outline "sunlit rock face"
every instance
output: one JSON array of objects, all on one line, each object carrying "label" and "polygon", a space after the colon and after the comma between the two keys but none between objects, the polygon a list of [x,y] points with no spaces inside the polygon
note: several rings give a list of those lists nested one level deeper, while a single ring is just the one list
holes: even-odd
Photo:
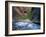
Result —
[{"label": "sunlit rock face", "polygon": [[13,30],[35,30],[33,29],[37,30],[35,29],[40,29],[40,25],[38,24],[33,23],[29,22],[17,22],[15,23],[14,21],[13,26]]}]

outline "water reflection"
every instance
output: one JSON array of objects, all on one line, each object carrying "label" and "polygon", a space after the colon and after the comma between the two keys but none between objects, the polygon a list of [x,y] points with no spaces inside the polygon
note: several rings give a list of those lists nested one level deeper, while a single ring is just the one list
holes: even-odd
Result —
[{"label": "water reflection", "polygon": [[40,29],[40,25],[38,24],[37,24],[30,22],[14,22],[13,25],[13,30],[29,30]]}]

